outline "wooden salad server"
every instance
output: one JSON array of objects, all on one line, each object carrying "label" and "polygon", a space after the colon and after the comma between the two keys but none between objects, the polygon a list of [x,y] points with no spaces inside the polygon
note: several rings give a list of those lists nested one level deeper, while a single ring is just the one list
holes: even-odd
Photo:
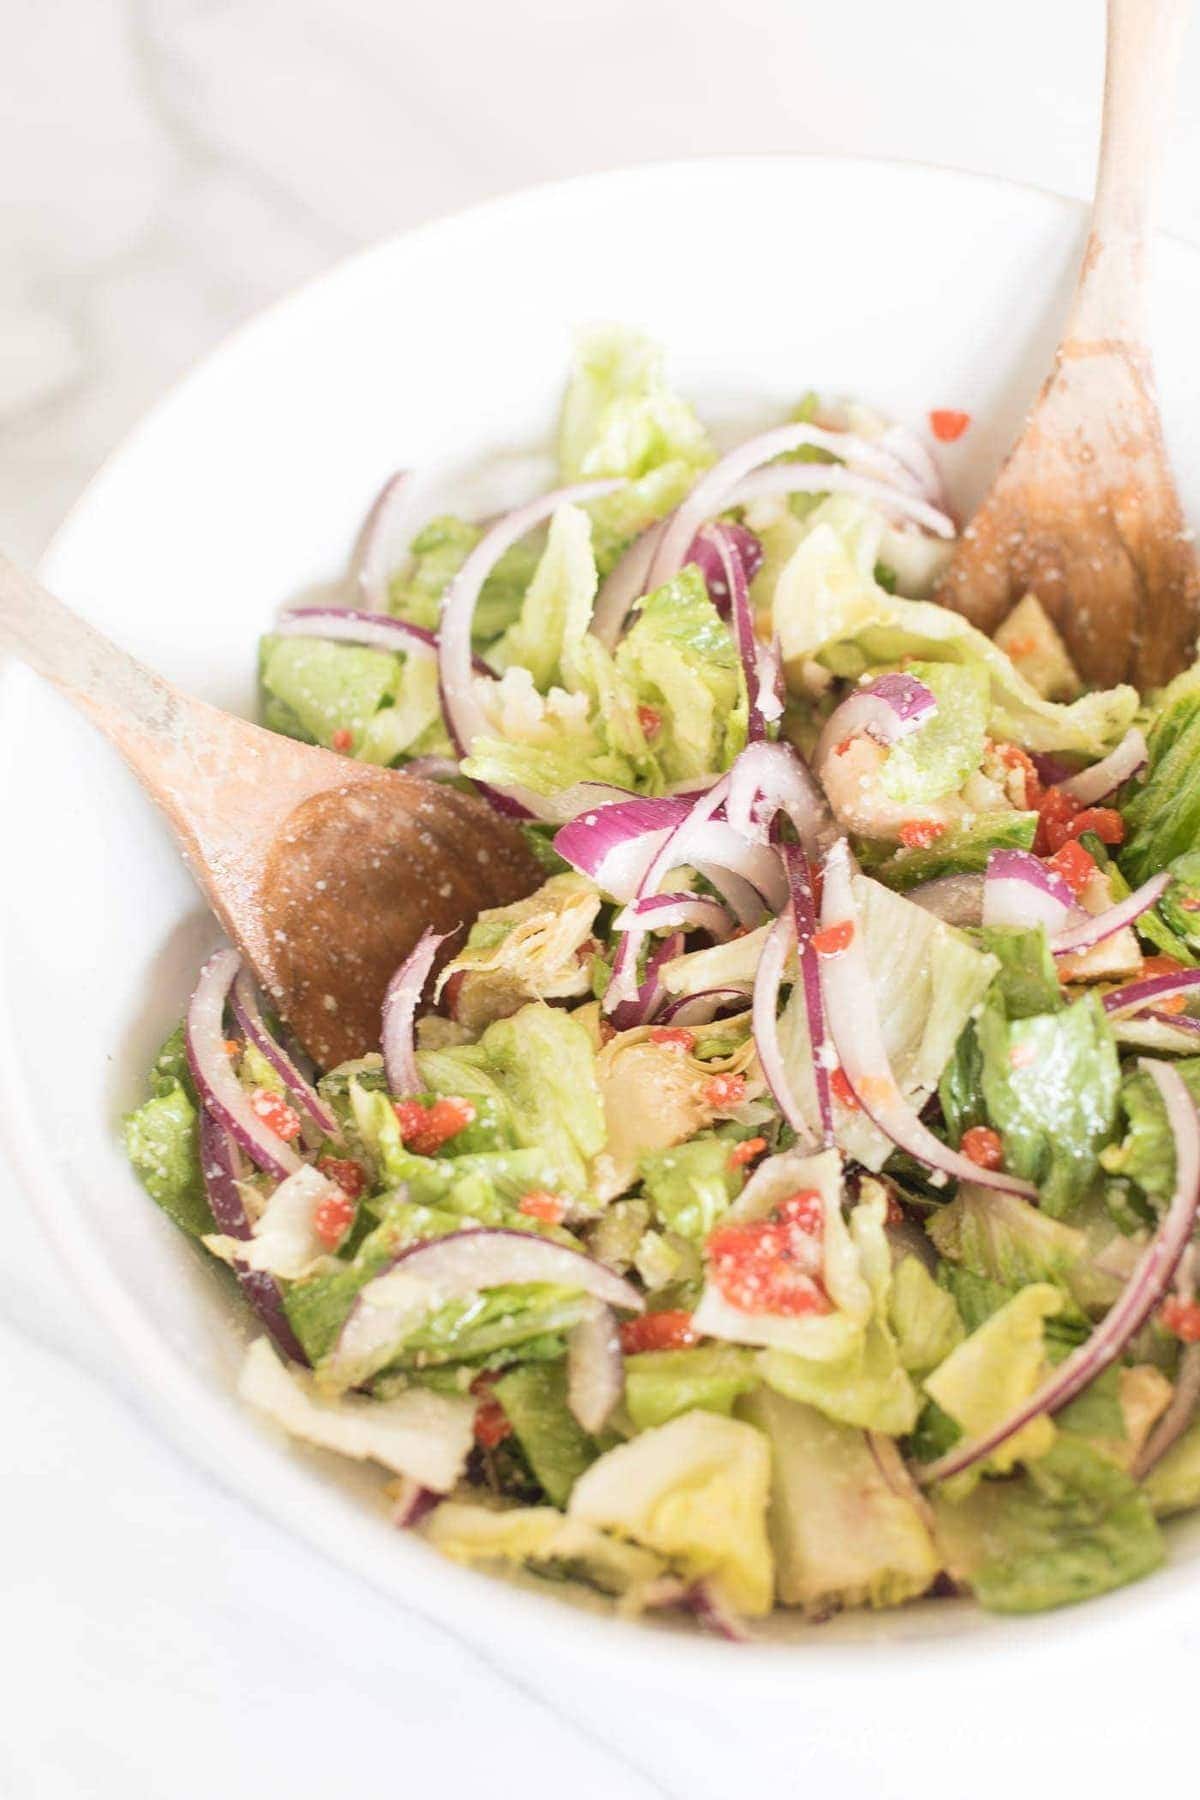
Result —
[{"label": "wooden salad server", "polygon": [[226,932],[246,957],[268,997],[320,1067],[328,1067],[379,1045],[381,1000],[388,980],[427,926],[443,932],[471,922],[482,908],[509,903],[533,890],[543,878],[518,829],[474,796],[279,736],[186,695],[120,649],[5,558],[0,555],[0,648],[17,656],[60,689],[110,739],[165,816],[199,885]]},{"label": "wooden salad server", "polygon": [[1104,687],[1126,679],[1144,691],[1161,685],[1193,660],[1200,628],[1200,575],[1163,441],[1146,330],[1146,268],[1150,214],[1160,146],[1189,0],[1108,0],[1108,40],[1102,136],[1091,228],[1070,315],[1051,373],[987,497],[964,533],[938,598],[991,634],[1025,593],[1034,592],[1053,618],[1086,682]]}]

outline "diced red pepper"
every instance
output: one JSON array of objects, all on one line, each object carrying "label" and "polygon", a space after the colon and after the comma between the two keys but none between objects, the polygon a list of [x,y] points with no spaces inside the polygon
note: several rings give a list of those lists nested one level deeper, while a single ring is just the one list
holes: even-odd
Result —
[{"label": "diced red pepper", "polygon": [[812,947],[819,956],[830,957],[844,952],[853,940],[855,927],[851,920],[843,920],[816,933],[812,939]]},{"label": "diced red pepper", "polygon": [[648,740],[652,740],[657,737],[661,730],[663,721],[661,713],[657,710],[647,705],[639,705],[637,710],[639,722],[644,736]]},{"label": "diced red pepper", "polygon": [[[1032,810],[1039,808],[1045,794],[1036,766],[1027,752],[1018,746],[1010,743],[998,743],[993,746],[994,753],[1003,766],[1012,771],[1019,772],[1023,778],[1023,804],[1025,809]],[[1012,645],[1009,653],[1014,654]]]},{"label": "diced red pepper", "polygon": [[903,822],[898,831],[899,842],[906,848],[929,848],[945,834],[947,828],[945,824],[932,820],[913,820]]},{"label": "diced red pepper", "polygon": [[1080,811],[1066,824],[1065,829],[1069,839],[1077,838],[1086,833],[1091,833],[1107,845],[1117,845],[1123,842],[1125,832],[1124,821],[1116,808],[1096,807]]},{"label": "diced red pepper", "polygon": [[763,1137],[759,1136],[747,1139],[735,1145],[731,1150],[729,1156],[730,1167],[734,1169],[744,1167],[759,1157],[767,1147],[767,1140]]},{"label": "diced red pepper", "polygon": [[512,1427],[500,1402],[492,1396],[481,1401],[477,1407],[473,1423],[475,1441],[486,1449],[495,1448],[512,1434]]},{"label": "diced red pepper", "polygon": [[269,1090],[260,1088],[254,1091],[250,1098],[250,1104],[257,1118],[275,1135],[289,1144],[299,1137],[301,1129],[300,1115],[282,1096]]},{"label": "diced red pepper", "polygon": [[332,1251],[339,1246],[354,1221],[356,1210],[354,1201],[338,1188],[318,1202],[313,1215],[313,1226],[315,1233],[325,1247]]},{"label": "diced red pepper", "polygon": [[681,1027],[652,1027],[649,1034],[650,1041],[659,1046],[680,1050],[685,1053],[690,1053],[695,1048],[696,1038],[692,1031]]},{"label": "diced red pepper", "polygon": [[962,1154],[982,1169],[997,1170],[1003,1166],[1003,1147],[1001,1138],[995,1130],[985,1126],[973,1126],[964,1133],[961,1143]]},{"label": "diced red pepper", "polygon": [[1071,796],[1058,787],[1046,789],[1038,808],[1038,823],[1033,847],[1036,855],[1045,856],[1058,851],[1071,835],[1066,828],[1080,809]]},{"label": "diced red pepper", "polygon": [[237,1056],[241,1053],[242,1046],[239,1041],[231,1039],[225,1039],[223,1045],[226,1055],[232,1058]]},{"label": "diced red pepper", "polygon": [[333,750],[342,753],[349,751],[353,742],[351,729],[343,727],[335,730],[332,734],[330,742]]},{"label": "diced red pepper", "polygon": [[699,1336],[694,1327],[691,1313],[684,1310],[665,1310],[645,1314],[622,1323],[619,1328],[621,1348],[624,1354],[631,1355],[652,1351],[691,1347],[699,1342]]},{"label": "diced red pepper", "polygon": [[961,438],[971,423],[971,415],[964,411],[948,409],[932,409],[929,414],[930,427],[936,440],[942,443],[952,443]]},{"label": "diced red pepper", "polygon": [[1187,1344],[1200,1342],[1200,1303],[1194,1300],[1186,1301],[1178,1297],[1173,1297],[1165,1301],[1159,1311],[1159,1321],[1165,1329]]},{"label": "diced red pepper", "polygon": [[401,1101],[394,1104],[403,1143],[416,1155],[434,1157],[447,1142],[473,1122],[477,1111],[471,1102],[458,1097],[441,1097],[428,1106],[418,1101]]},{"label": "diced red pepper", "polygon": [[317,1167],[352,1200],[360,1198],[366,1187],[367,1179],[365,1168],[358,1161],[325,1155],[318,1159]]},{"label": "diced red pepper", "polygon": [[1080,899],[1097,871],[1097,864],[1090,854],[1076,841],[1072,839],[1064,843],[1053,855],[1046,858],[1046,865],[1064,880],[1076,898]]},{"label": "diced red pepper", "polygon": [[701,1096],[707,1105],[716,1110],[731,1110],[742,1104],[745,1098],[746,1080],[744,1074],[727,1072],[714,1075],[701,1090]]},{"label": "diced red pepper", "polygon": [[833,1096],[843,1107],[852,1112],[860,1110],[860,1102],[847,1076],[841,1067],[837,1067],[830,1074],[830,1086]]},{"label": "diced red pepper", "polygon": [[518,1211],[524,1215],[552,1225],[560,1225],[564,1220],[566,1211],[565,1202],[559,1197],[543,1190],[535,1190],[524,1195],[518,1203]]},{"label": "diced red pepper", "polygon": [[766,1220],[718,1226],[708,1237],[706,1252],[713,1282],[729,1303],[747,1313],[798,1316],[827,1313],[831,1306],[819,1279],[823,1259],[819,1236],[823,1222],[823,1210],[819,1194],[812,1190],[802,1190],[782,1201]]}]

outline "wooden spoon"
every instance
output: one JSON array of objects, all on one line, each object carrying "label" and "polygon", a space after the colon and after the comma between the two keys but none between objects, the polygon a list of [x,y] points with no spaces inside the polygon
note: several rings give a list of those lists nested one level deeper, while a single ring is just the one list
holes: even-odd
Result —
[{"label": "wooden spoon", "polygon": [[538,885],[542,875],[516,827],[496,815],[484,802],[448,787],[364,764],[266,731],[182,693],[113,644],[0,555],[0,647],[17,655],[54,684],[104,732],[164,813],[204,894],[278,1010],[323,1068],[379,1046],[381,999],[388,980],[427,925],[445,932],[472,921],[481,909],[519,899]]},{"label": "wooden spoon", "polygon": [[1149,216],[1160,141],[1189,0],[1108,0],[1108,42],[1102,140],[1091,228],[1070,316],[1052,371],[990,493],[964,534],[938,598],[992,634],[1023,594],[1033,591],[1054,619],[1084,679],[1099,686],[1128,679],[1143,690],[1161,685],[1193,659],[1200,625],[1200,583],[1193,546],[1167,461],[1146,338],[1145,274]]}]

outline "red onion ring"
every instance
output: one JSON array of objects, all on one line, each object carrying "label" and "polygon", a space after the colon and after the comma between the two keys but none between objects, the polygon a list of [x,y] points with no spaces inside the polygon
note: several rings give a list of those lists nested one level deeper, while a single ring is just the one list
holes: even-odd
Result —
[{"label": "red onion ring", "polygon": [[686,563],[696,565],[703,576],[710,598],[722,617],[729,618],[733,602],[733,587],[721,553],[714,542],[711,533],[719,533],[740,570],[742,586],[748,587],[762,566],[764,555],[760,539],[744,525],[724,522],[718,525],[702,527],[693,540],[686,557]]},{"label": "red onion ring", "polygon": [[766,740],[766,725],[760,702],[760,681],[757,640],[755,634],[746,575],[740,551],[729,527],[721,524],[705,525],[697,535],[689,555],[694,561],[697,547],[719,572],[719,584],[727,596],[734,639],[741,663],[748,699],[748,737],[752,743]]},{"label": "red onion ring", "polygon": [[613,929],[620,932],[644,923],[661,930],[673,927],[704,929],[718,942],[724,942],[732,935],[736,921],[728,909],[715,900],[703,895],[682,892],[659,894],[633,903],[614,918]]},{"label": "red onion ring", "polygon": [[[243,1173],[239,1151],[232,1137],[204,1107],[199,1117],[199,1149],[201,1170],[209,1206],[222,1235],[245,1241],[252,1237],[252,1229],[238,1185]],[[235,1262],[232,1268],[250,1306],[262,1322],[282,1356],[307,1366],[308,1359],[287,1317],[278,1283],[271,1275]]]},{"label": "red onion ring", "polygon": [[770,841],[772,822],[780,809],[786,814],[808,855],[821,855],[837,833],[827,803],[807,767],[789,744],[782,743],[750,745],[739,755],[730,771],[726,816],[732,829],[754,844],[765,845]]},{"label": "red onion ring", "polygon": [[903,465],[893,455],[852,434],[833,432],[808,424],[789,424],[750,439],[721,459],[702,475],[668,521],[646,576],[646,585],[651,591],[675,575],[684,564],[692,542],[700,527],[728,507],[728,496],[755,469],[777,457],[807,446],[824,450],[865,471],[906,486],[911,482]]},{"label": "red onion ring", "polygon": [[886,481],[874,479],[839,465],[785,463],[757,469],[744,478],[725,496],[724,507],[745,505],[764,497],[802,492],[810,493],[847,492],[858,495],[883,510],[901,515],[943,540],[953,539],[957,534],[954,522],[947,514],[921,497],[897,488]]},{"label": "red onion ring", "polygon": [[[274,628],[275,636],[308,637],[359,644],[420,659],[435,660],[438,650],[438,636],[433,630],[388,615],[347,608],[319,607],[291,607],[281,613]],[[472,667],[477,674],[490,676],[493,672],[482,658],[472,655]]]},{"label": "red onion ring", "polygon": [[202,1102],[258,1167],[282,1180],[302,1167],[300,1157],[262,1122],[233,1071],[225,1048],[224,1011],[242,959],[234,949],[216,951],[204,964],[188,1007],[185,1022],[185,1049],[192,1077]]},{"label": "red onion ring", "polygon": [[1157,903],[1170,884],[1170,871],[1161,871],[1117,904],[1098,915],[1089,915],[1078,924],[1061,931],[1051,941],[1051,950],[1057,957],[1088,949],[1126,927]]},{"label": "red onion ring", "polygon": [[1042,1386],[1006,1419],[980,1437],[959,1445],[917,1473],[924,1485],[945,1480],[985,1458],[1038,1415],[1059,1411],[1118,1357],[1164,1295],[1192,1234],[1200,1201],[1200,1120],[1183,1079],[1171,1065],[1143,1058],[1138,1066],[1154,1080],[1166,1107],[1175,1147],[1176,1185],[1172,1201],[1119,1298],[1087,1340],[1062,1361]]},{"label": "red onion ring", "polygon": [[982,902],[982,923],[991,926],[1044,927],[1049,936],[1062,931],[1072,919],[1078,920],[1081,913],[1072,890],[1062,877],[1031,853],[1017,849],[1002,849],[989,853]]},{"label": "red onion ring", "polygon": [[568,1408],[585,1432],[595,1435],[602,1430],[622,1397],[624,1389],[624,1367],[616,1319],[610,1306],[597,1301],[568,1335],[567,1347]]},{"label": "red onion ring", "polygon": [[779,995],[787,960],[795,944],[795,926],[790,911],[779,916],[768,934],[757,968],[752,1001],[752,1030],[756,1051],[765,1081],[784,1119],[796,1133],[803,1151],[817,1149],[817,1141],[796,1099],[785,1067],[778,1034]]},{"label": "red onion ring", "polygon": [[350,581],[361,595],[369,612],[387,612],[389,578],[395,565],[393,549],[402,532],[405,538],[411,517],[413,474],[402,469],[392,475],[377,494],[360,529],[350,560]]},{"label": "red onion ring", "polygon": [[1103,760],[1060,783],[1063,792],[1071,796],[1082,807],[1088,807],[1112,793],[1144,768],[1148,760],[1148,748],[1143,733],[1135,727],[1130,729],[1115,749]]},{"label": "red onion ring", "polygon": [[669,963],[677,959],[684,952],[685,942],[682,932],[674,932],[662,940],[655,948],[648,959],[644,978],[633,1000],[623,1001],[612,1009],[609,1020],[617,1031],[629,1030],[648,1023],[655,1018],[666,997],[661,981],[661,971]]},{"label": "red onion ring", "polygon": [[413,950],[390,980],[382,1005],[382,1046],[386,1081],[390,1093],[397,1097],[421,1092],[422,1082],[416,1059],[415,1036],[416,1012],[439,949],[452,933],[438,934],[427,928]]},{"label": "red onion ring", "polygon": [[[730,779],[726,776],[692,802],[685,816],[662,842],[642,875],[635,897],[639,902],[656,894],[671,870],[688,864],[703,827],[710,825],[714,815],[726,799]],[[619,1005],[637,1002],[637,962],[646,933],[643,927],[634,927],[623,935],[615,955],[610,983],[604,999],[604,1010],[612,1014]],[[716,860],[725,861],[724,854],[719,854]]]},{"label": "red onion ring", "polygon": [[933,1170],[963,1180],[1036,1200],[1037,1190],[1031,1183],[1003,1172],[984,1169],[942,1143],[922,1122],[901,1093],[890,1068],[862,937],[862,929],[851,881],[851,857],[844,838],[834,845],[825,862],[821,930],[849,924],[852,933],[845,949],[820,959],[820,972],[826,1015],[842,1069],[864,1112],[897,1145]]},{"label": "red onion ring", "polygon": [[814,885],[808,856],[800,846],[784,844],[782,850],[788,881],[810,1042],[814,1079],[823,1143],[830,1147],[835,1143],[834,1121],[826,1043],[826,1019],[818,956],[812,945],[817,923]]},{"label": "red onion ring", "polygon": [[646,591],[645,582],[665,524],[661,520],[647,528],[628,546],[599,589],[589,630],[610,653],[615,648],[634,602]]},{"label": "red onion ring", "polygon": [[914,676],[899,671],[887,673],[849,695],[831,715],[821,732],[814,760],[816,767],[821,770],[837,746],[854,737],[865,734],[881,745],[890,746],[917,729],[937,712],[937,701],[931,690]]},{"label": "red onion ring", "polygon": [[736,1012],[746,1011],[751,1001],[750,989],[729,986],[718,988],[701,990],[694,994],[677,998],[665,1007],[659,1015],[659,1022],[664,1025],[673,1024],[683,1027],[703,1026],[712,1022],[721,1011],[737,1002]]},{"label": "red onion ring", "polygon": [[262,1017],[255,990],[255,985],[249,969],[243,963],[234,978],[230,998],[233,1015],[242,1032],[281,1078],[291,1098],[325,1136],[339,1142],[342,1135],[335,1115],[304,1076],[285,1050],[270,1033]]},{"label": "red onion ring", "polygon": [[411,1477],[401,1475],[394,1485],[395,1502],[391,1517],[392,1524],[398,1529],[412,1529],[421,1523],[441,1502],[446,1497],[420,1484]]},{"label": "red onion ring", "polygon": [[[1141,1010],[1154,1002],[1179,993],[1185,993],[1200,988],[1200,969],[1181,969],[1176,972],[1170,972],[1137,980],[1115,989],[1104,995],[1102,1003],[1105,1011],[1110,1014]],[[1174,1020],[1180,1015],[1163,1014],[1166,1018]]]},{"label": "red onion ring", "polygon": [[918,435],[910,428],[898,423],[888,427],[877,440],[879,447],[893,455],[909,473],[916,488],[933,504],[944,510],[948,510],[944,479],[936,460]]},{"label": "red onion ring", "polygon": [[688,817],[695,799],[691,797],[666,796],[657,798],[632,797],[616,803],[599,805],[581,813],[554,836],[554,848],[558,855],[618,902],[633,902],[650,864],[670,833]]}]

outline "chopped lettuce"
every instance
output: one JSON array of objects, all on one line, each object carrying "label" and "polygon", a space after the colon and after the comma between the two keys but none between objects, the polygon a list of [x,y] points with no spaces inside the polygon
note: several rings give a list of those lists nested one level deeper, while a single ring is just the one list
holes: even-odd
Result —
[{"label": "chopped lettuce", "polygon": [[749,1617],[769,1613],[773,1594],[773,1564],[766,1526],[771,1460],[766,1439],[750,1425],[707,1411],[693,1409],[603,1454],[574,1484],[568,1516],[628,1538],[672,1560],[691,1578],[710,1580],[731,1607]]},{"label": "chopped lettuce", "polygon": [[726,1344],[710,1344],[695,1348],[636,1354],[625,1359],[625,1408],[637,1431],[653,1428],[695,1408],[730,1416],[736,1399],[756,1387],[760,1378],[753,1351]]},{"label": "chopped lettuce", "polygon": [[893,1271],[888,1301],[888,1318],[900,1365],[916,1377],[927,1373],[944,1361],[962,1340],[965,1334],[963,1322],[952,1294],[939,1284],[917,1256],[910,1254],[902,1258]]},{"label": "chopped lettuce", "polygon": [[[1163,1210],[1171,1198],[1175,1180],[1175,1146],[1161,1095],[1150,1076],[1137,1069],[1120,1083],[1119,1106],[1123,1129],[1119,1140],[1103,1151],[1100,1159],[1106,1172],[1134,1184],[1156,1210]],[[1173,1066],[1183,1079],[1194,1102],[1200,1107],[1200,1056],[1176,1060]]]},{"label": "chopped lettuce", "polygon": [[394,698],[400,685],[402,658],[390,652],[318,638],[266,636],[262,641],[260,653],[260,680],[264,704],[264,722],[272,729],[329,748],[336,733],[349,732],[352,752],[357,753],[377,712]]},{"label": "chopped lettuce", "polygon": [[[1157,914],[1172,936],[1173,941],[1158,946],[1183,960],[1194,963],[1200,951],[1200,850],[1189,850],[1173,859],[1170,865],[1172,880],[1159,905]],[[1146,920],[1145,914],[1137,923],[1138,933],[1144,933]]]},{"label": "chopped lettuce", "polygon": [[1161,1564],[1165,1552],[1148,1497],[1111,1460],[1076,1437],[1065,1434],[1016,1480],[980,1482],[966,1498],[953,1503],[943,1493],[935,1497],[938,1538],[953,1576],[967,1583],[983,1606],[997,1612],[1032,1613],[1094,1597],[1146,1576]]},{"label": "chopped lettuce", "polygon": [[494,647],[489,659],[499,671],[518,664],[529,671],[537,688],[544,692],[554,685],[567,686],[574,652],[586,633],[592,614],[598,581],[591,541],[591,523],[586,513],[572,505],[560,505],[552,520],[546,547],[522,603],[520,615]]},{"label": "chopped lettuce", "polygon": [[1061,1012],[1007,1020],[996,1005],[986,1008],[978,1023],[982,1092],[988,1119],[1003,1138],[1005,1167],[1037,1184],[1042,1209],[1056,1218],[1070,1212],[1091,1186],[1097,1172],[1099,1152],[1113,1134],[1121,1076],[1115,1043],[1098,995],[1091,993]]},{"label": "chopped lettuce", "polygon": [[572,1014],[536,1001],[488,1027],[477,1046],[486,1058],[486,1066],[508,1101],[518,1143],[542,1151],[557,1171],[559,1191],[581,1197],[589,1191],[591,1162],[605,1146],[606,1131],[594,1051],[586,1029]]},{"label": "chopped lettuce", "polygon": [[614,665],[640,703],[651,708],[662,721],[652,740],[656,760],[666,782],[682,781],[727,768],[746,743],[748,702],[741,662],[730,629],[715,609],[700,571],[692,565],[638,603],[633,623],[617,649]]},{"label": "chopped lettuce", "polygon": [[[483,534],[482,528],[453,515],[443,515],[430,520],[412,541],[408,565],[393,576],[389,588],[390,612],[408,622],[430,629],[438,626],[445,589]],[[474,614],[473,629],[476,642],[487,644],[515,620],[540,555],[534,537],[521,540],[504,552],[485,582]]]},{"label": "chopped lettuce", "polygon": [[598,1454],[592,1440],[576,1421],[567,1404],[567,1379],[565,1362],[527,1364],[510,1369],[491,1390],[507,1417],[536,1479],[554,1506],[564,1507],[576,1481]]},{"label": "chopped lettuce", "polygon": [[216,1226],[208,1202],[200,1163],[198,1133],[198,1115],[180,1027],[168,1038],[156,1057],[151,1074],[152,1097],[125,1117],[122,1128],[125,1150],[139,1179],[156,1204],[184,1231],[197,1238],[213,1231]]},{"label": "chopped lettuce", "polygon": [[890,1441],[832,1421],[815,1410],[762,1387],[739,1403],[740,1413],[767,1435],[771,1448],[771,1497],[768,1523],[775,1562],[776,1593],[780,1602],[820,1620],[841,1607],[898,1605],[925,1592],[939,1573],[940,1561],[916,1500],[905,1497],[903,1466]]},{"label": "chopped lettuce", "polygon": [[704,1131],[689,1142],[643,1156],[640,1166],[643,1192],[657,1221],[669,1230],[697,1242],[702,1242],[742,1189],[742,1171],[731,1163],[732,1139],[728,1136]]},{"label": "chopped lettuce", "polygon": [[[999,967],[995,959],[972,946],[963,934],[920,907],[863,875],[852,877],[866,953],[891,1070],[905,1098],[919,1111],[936,1087],[966,1023],[981,1002]],[[780,1042],[797,1101],[816,1132],[819,1125],[803,990],[797,983],[780,1020]],[[843,1149],[870,1169],[879,1170],[892,1152],[892,1142],[862,1111],[851,1111],[837,1104],[836,1135]]]},{"label": "chopped lettuce", "polygon": [[[1057,1289],[1042,1282],[1021,1289],[955,1348],[925,1380],[925,1389],[938,1406],[970,1438],[976,1438],[1005,1420],[1039,1388],[1048,1368],[1043,1322],[1061,1311],[1062,1297]],[[985,1467],[1002,1474],[1012,1469],[1017,1462],[1043,1456],[1056,1437],[1054,1424],[1044,1414],[1033,1419],[994,1451]]]},{"label": "chopped lettuce", "polygon": [[970,933],[980,949],[995,957],[1000,966],[992,991],[1009,1019],[1021,1019],[1059,1010],[1066,1005],[1044,927],[984,926]]},{"label": "chopped lettuce", "polygon": [[940,1255],[973,1275],[995,1283],[1003,1291],[1045,1282],[1068,1292],[1088,1248],[1083,1232],[1054,1219],[1020,1197],[964,1183],[952,1203],[936,1211],[927,1229]]},{"label": "chopped lettuce", "polygon": [[1121,807],[1127,834],[1117,859],[1124,874],[1135,887],[1200,845],[1200,692],[1186,692],[1159,710],[1148,737],[1149,764],[1142,778],[1133,784]]},{"label": "chopped lettuce", "polygon": [[875,846],[861,845],[862,858],[877,878],[899,892],[906,892],[920,884],[948,874],[983,872],[994,849],[1030,849],[1036,836],[1037,813],[999,810],[977,813],[970,822],[952,826],[928,848],[901,848],[881,860],[868,853]]},{"label": "chopped lettuce", "polygon": [[534,1572],[557,1578],[579,1579],[607,1594],[620,1595],[651,1582],[668,1571],[665,1561],[651,1552],[548,1507],[503,1507],[448,1500],[437,1507],[419,1527],[427,1540],[443,1554],[466,1565],[497,1563],[529,1567]]},{"label": "chopped lettuce", "polygon": [[660,349],[641,334],[606,324],[581,333],[560,420],[558,452],[562,479],[567,482],[624,476],[627,486],[591,504],[600,573],[608,573],[627,541],[677,506],[714,454],[706,433],[692,410],[666,383]]},{"label": "chopped lettuce", "polygon": [[854,679],[869,669],[914,657],[978,668],[987,675],[990,691],[989,730],[992,736],[1041,752],[1068,751],[1095,758],[1103,755],[1127,729],[1138,707],[1138,695],[1130,686],[1089,693],[1065,706],[1043,699],[1002,651],[958,614],[931,602],[907,600],[887,593],[874,579],[873,561],[865,566],[861,548],[872,528],[869,508],[849,496],[833,496],[810,514],[796,549],[779,576],[772,596],[773,614],[789,677],[798,679],[804,663],[814,658],[838,675]]},{"label": "chopped lettuce", "polygon": [[934,694],[937,709],[914,731],[900,738],[891,748],[880,771],[879,785],[888,798],[903,805],[925,806],[958,791],[981,762],[985,748],[989,692],[988,674],[979,666],[917,661],[907,664],[908,671]]}]

